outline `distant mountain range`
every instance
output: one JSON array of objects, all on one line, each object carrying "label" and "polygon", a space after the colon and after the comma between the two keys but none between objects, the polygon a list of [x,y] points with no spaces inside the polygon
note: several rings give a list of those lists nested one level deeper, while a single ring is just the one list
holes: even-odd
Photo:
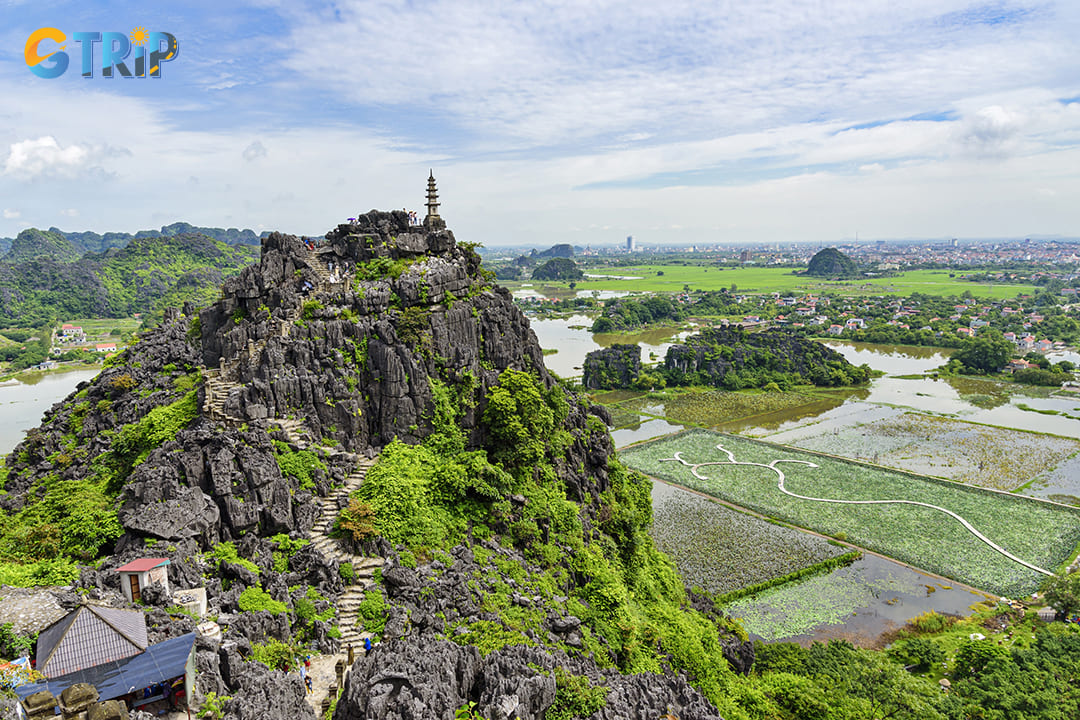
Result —
[{"label": "distant mountain range", "polygon": [[[48,233],[61,236],[81,254],[92,252],[100,253],[112,248],[120,248],[126,246],[131,240],[141,238],[174,236],[184,234],[202,234],[228,245],[248,245],[259,246],[262,237],[269,233],[265,232],[260,235],[249,229],[198,227],[182,221],[163,226],[160,230],[142,230],[135,233],[109,232],[102,234],[89,231],[77,232],[67,232],[53,226],[47,231],[32,229],[24,230],[20,235],[27,233]],[[8,254],[18,238],[0,238],[0,253]],[[13,261],[4,256],[3,261]]]},{"label": "distant mountain range", "polygon": [[[260,239],[250,231],[227,230],[220,233],[244,242],[229,244],[201,232],[172,232],[179,228],[196,228],[180,222],[164,229],[170,233],[119,237],[120,233],[94,234],[63,233],[54,228],[47,231],[30,228],[18,234],[0,260],[0,326],[36,326],[56,320],[91,317],[128,317],[140,312],[150,319],[159,318],[165,308],[191,302],[200,307],[213,301],[223,280],[259,259]],[[90,252],[85,251],[86,236],[109,242],[124,240],[121,245]]]}]

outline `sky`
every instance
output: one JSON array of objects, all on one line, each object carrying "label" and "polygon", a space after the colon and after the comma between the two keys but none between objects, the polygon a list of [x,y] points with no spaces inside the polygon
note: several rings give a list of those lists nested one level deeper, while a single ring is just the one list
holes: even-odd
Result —
[{"label": "sky", "polygon": [[[99,2],[0,0],[0,237],[28,227],[131,232],[177,222],[320,235],[348,217],[373,209],[423,209],[429,169],[438,180],[442,216],[457,238],[489,245],[614,244],[633,234],[639,244],[832,243],[858,239],[1080,236],[1080,2],[929,0],[668,0],[664,2],[422,0]],[[102,43],[76,42],[75,33],[117,33],[143,42],[138,30],[175,36],[180,51],[153,77],[103,77]],[[56,78],[39,77],[27,59],[67,52],[70,66]],[[26,49],[39,28],[54,28],[64,35]],[[85,45],[92,47],[93,77],[82,77]],[[56,55],[34,67],[54,66]]]}]

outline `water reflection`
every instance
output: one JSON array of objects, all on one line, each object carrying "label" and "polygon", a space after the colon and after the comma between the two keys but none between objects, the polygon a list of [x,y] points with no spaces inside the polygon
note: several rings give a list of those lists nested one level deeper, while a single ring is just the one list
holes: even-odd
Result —
[{"label": "water reflection", "polygon": [[26,431],[40,424],[43,413],[71,393],[80,382],[92,379],[99,372],[99,368],[89,370],[77,369],[71,371],[27,374],[24,380],[20,379],[10,384],[0,385],[0,454],[6,455],[21,441]]},{"label": "water reflection", "polygon": [[564,318],[530,318],[530,326],[535,333],[542,348],[558,350],[555,354],[545,356],[545,366],[562,377],[576,377],[581,375],[583,363],[587,353],[619,343],[642,345],[642,362],[647,363],[662,360],[672,342],[687,337],[692,332],[673,328],[648,329],[638,333],[628,334],[603,333],[593,334],[590,329],[594,320],[585,314],[577,314]]},{"label": "water reflection", "polygon": [[687,426],[679,424],[674,424],[662,419],[649,418],[642,416],[639,422],[627,425],[611,431],[612,440],[617,449],[622,449],[629,445],[684,430]]},{"label": "water reflection", "polygon": [[[960,587],[952,582],[872,554],[865,554],[860,560],[825,575],[783,585],[725,607],[725,611],[742,620],[752,638],[770,641],[790,641],[806,646],[812,642],[838,638],[848,640],[861,647],[878,647],[883,634],[901,627],[914,617],[932,610],[940,614],[969,615],[972,606],[992,596]],[[830,618],[823,622],[814,622],[822,617]]]}]

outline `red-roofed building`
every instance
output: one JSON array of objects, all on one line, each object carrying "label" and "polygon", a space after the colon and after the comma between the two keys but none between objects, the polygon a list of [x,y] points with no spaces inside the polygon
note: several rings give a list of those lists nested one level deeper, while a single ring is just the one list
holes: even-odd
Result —
[{"label": "red-roofed building", "polygon": [[115,569],[121,576],[121,588],[126,598],[131,602],[140,602],[142,590],[150,584],[162,584],[165,590],[169,594],[167,567],[171,561],[166,558],[143,558],[132,562]]}]

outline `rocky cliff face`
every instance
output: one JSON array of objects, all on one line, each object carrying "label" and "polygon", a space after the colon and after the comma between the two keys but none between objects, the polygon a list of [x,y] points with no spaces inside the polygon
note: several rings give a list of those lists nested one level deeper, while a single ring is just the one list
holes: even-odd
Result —
[{"label": "rocky cliff face", "polygon": [[[11,513],[70,483],[88,483],[118,492],[117,534],[106,536],[97,553],[113,553],[96,569],[84,568],[80,582],[95,597],[115,597],[120,585],[110,569],[141,555],[167,556],[173,587],[206,586],[210,607],[238,644],[228,648],[200,640],[198,702],[208,691],[235,696],[226,706],[227,718],[309,716],[295,676],[248,669],[252,643],[298,639],[325,653],[360,645],[359,606],[377,596],[386,603],[384,638],[395,639],[352,668],[336,719],[448,717],[464,702],[480,701],[486,717],[542,718],[556,695],[556,666],[608,688],[602,717],[718,717],[703,695],[674,673],[624,676],[610,668],[637,652],[614,623],[590,632],[571,611],[594,613],[588,595],[626,621],[630,601],[620,572],[655,594],[675,594],[674,575],[656,581],[647,575],[657,556],[639,542],[649,518],[647,489],[612,463],[613,449],[599,411],[567,396],[536,468],[513,467],[530,497],[489,489],[469,526],[469,541],[421,558],[376,536],[358,549],[327,536],[376,454],[395,439],[414,445],[436,432],[437,386],[457,388],[455,426],[463,432],[465,461],[499,475],[482,453],[505,441],[484,417],[488,399],[506,371],[520,371],[542,391],[565,397],[543,365],[541,348],[507,291],[493,286],[474,252],[441,226],[410,227],[405,214],[372,212],[331,231],[316,247],[294,236],[273,234],[263,240],[261,261],[224,285],[221,300],[203,311],[169,312],[164,322],[53,411],[7,461],[9,493],[0,502]],[[158,626],[182,632],[189,620],[159,611]],[[478,654],[485,632],[501,639],[499,654]],[[655,637],[640,665],[660,670]],[[525,633],[500,616],[496,596],[512,618],[524,613]],[[250,605],[252,589],[286,610]],[[170,599],[149,594],[148,600],[165,608]],[[475,561],[471,547],[489,557],[487,564]],[[507,634],[534,648],[505,643]]]},{"label": "rocky cliff face", "polygon": [[[311,437],[332,440],[353,451],[382,446],[395,437],[411,442],[429,434],[431,402],[430,377],[458,378],[468,373],[477,379],[478,399],[506,367],[537,374],[550,384],[536,339],[505,289],[495,287],[480,274],[480,259],[471,249],[458,247],[451,231],[410,227],[403,213],[371,213],[329,232],[323,246],[311,252],[297,238],[274,234],[264,241],[262,262],[225,285],[223,300],[200,314],[203,361],[208,368],[221,368],[220,377],[228,381],[223,413],[244,423],[301,416]],[[465,420],[475,430],[474,416]]]}]

